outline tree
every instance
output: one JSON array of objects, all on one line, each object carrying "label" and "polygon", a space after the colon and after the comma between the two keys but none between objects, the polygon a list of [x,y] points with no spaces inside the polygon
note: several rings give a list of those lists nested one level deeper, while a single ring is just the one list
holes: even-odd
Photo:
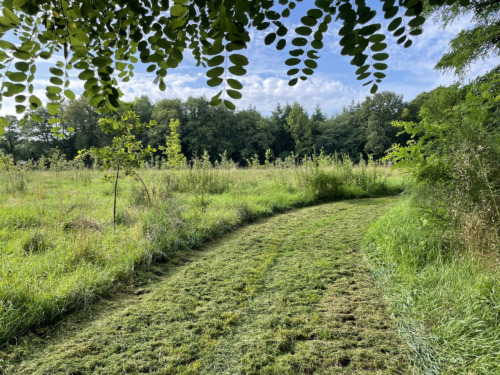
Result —
[{"label": "tree", "polygon": [[402,113],[404,104],[401,96],[391,92],[386,91],[378,93],[371,97],[366,97],[365,101],[361,104],[360,113],[366,132],[366,142],[364,148],[365,154],[371,154],[377,158],[382,157],[385,152],[396,140],[396,136],[398,132],[396,128],[392,126],[392,122],[399,119]]},{"label": "tree", "polygon": [[138,174],[136,170],[140,168],[143,162],[148,158],[150,158],[155,150],[149,146],[143,148],[141,142],[136,139],[136,135],[155,125],[155,123],[151,122],[147,124],[141,123],[139,117],[135,112],[128,110],[124,114],[120,119],[108,118],[99,119],[99,123],[104,133],[115,133],[111,146],[106,146],[101,148],[93,147],[88,150],[80,150],[77,157],[79,159],[83,159],[90,155],[103,170],[111,168],[115,171],[114,192],[113,217],[113,226],[115,229],[116,221],[117,191],[119,178],[121,169],[127,175],[133,174],[140,180],[147,194],[148,200],[151,201],[149,192],[143,180]]},{"label": "tree", "polygon": [[472,63],[489,55],[500,55],[500,0],[475,1],[456,2],[447,7],[437,6],[432,6],[428,8],[428,13],[434,14],[435,18],[442,21],[445,27],[452,23],[456,18],[465,13],[473,14],[473,26],[469,29],[461,31],[451,42],[449,46],[449,50],[445,53],[436,65],[436,68],[443,71],[452,71],[457,75],[463,77]]},{"label": "tree", "polygon": [[[49,59],[56,53],[62,54],[65,61],[58,61],[50,69],[50,84],[46,88],[46,96],[55,103],[61,103],[64,97],[74,99],[74,94],[68,87],[70,69],[77,69],[79,78],[85,82],[83,94],[95,108],[102,112],[119,109],[121,93],[118,87],[118,80],[128,81],[133,74],[133,64],[139,61],[148,65],[147,71],[156,74],[155,81],[163,91],[167,88],[164,79],[169,69],[174,69],[183,61],[185,52],[191,51],[197,63],[207,68],[207,84],[224,88],[210,102],[215,105],[223,104],[230,109],[236,108],[230,99],[240,99],[242,86],[237,77],[245,75],[248,60],[240,51],[248,47],[255,30],[266,33],[265,43],[283,51],[287,44],[287,34],[291,33],[285,23],[287,18],[298,9],[294,1],[244,0],[173,0],[150,1],[146,0],[91,0],[50,2],[43,0],[3,0],[0,21],[0,64],[6,78],[2,85],[2,96],[17,98],[17,113],[24,113],[27,108],[34,109],[41,107],[41,101],[34,93],[33,81],[36,73],[35,61],[40,58]],[[314,73],[325,33],[334,21],[339,24],[341,54],[351,57],[351,64],[357,67],[357,78],[371,85],[371,91],[376,92],[387,68],[386,37],[378,20],[376,11],[364,0],[316,0],[301,19],[301,25],[294,28],[289,57],[284,63],[289,66],[290,86]],[[422,34],[424,0],[381,0],[383,17],[390,21],[387,27],[389,33],[396,37],[398,43],[408,47],[412,44],[411,37]],[[462,7],[470,4],[470,0],[429,0],[430,5],[458,4]],[[8,33],[14,31],[21,42],[17,45],[2,38]],[[56,105],[51,114],[56,115],[62,110]],[[0,123],[3,128],[6,124],[4,118]]]},{"label": "tree", "polygon": [[186,115],[184,105],[181,99],[164,99],[159,101],[154,105],[152,113],[152,119],[158,124],[145,133],[147,145],[148,144],[154,147],[158,146],[171,131],[170,124],[171,119],[178,119],[180,123],[180,128],[186,121]]},{"label": "tree", "polygon": [[18,145],[22,143],[19,130],[17,127],[18,119],[14,116],[7,116],[7,120],[9,121],[9,126],[5,128],[5,132],[3,136],[0,140],[0,152],[7,154],[14,154],[15,149]]},{"label": "tree", "polygon": [[271,132],[274,136],[274,140],[271,145],[271,148],[275,156],[282,159],[286,158],[295,148],[295,143],[293,138],[286,126],[286,119],[290,112],[292,107],[288,104],[281,106],[279,102],[268,121]]},{"label": "tree", "polygon": [[312,154],[314,144],[312,131],[311,122],[304,108],[299,103],[295,102],[289,114],[286,119],[287,121],[287,129],[292,135],[295,142],[295,151],[298,156],[304,156]]},{"label": "tree", "polygon": [[72,101],[65,107],[64,114],[64,122],[70,127],[74,128],[74,134],[70,140],[72,144],[72,149],[68,156],[72,158],[77,155],[78,150],[84,149],[88,149],[92,147],[102,147],[111,144],[111,135],[105,134],[99,125],[99,120],[102,116],[97,113],[95,109],[91,106],[86,98],[81,97],[76,100]]},{"label": "tree", "polygon": [[166,147],[160,146],[164,153],[167,158],[167,162],[166,163],[168,167],[174,170],[178,170],[181,165],[185,162],[185,158],[181,151],[181,146],[180,135],[177,130],[179,126],[179,120],[170,119],[170,135],[165,137],[166,139]]}]

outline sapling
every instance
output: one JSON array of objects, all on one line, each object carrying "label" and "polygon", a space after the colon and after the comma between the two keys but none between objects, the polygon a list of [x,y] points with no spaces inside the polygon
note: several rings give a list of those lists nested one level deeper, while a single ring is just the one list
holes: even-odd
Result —
[{"label": "sapling", "polygon": [[15,190],[15,185],[12,176],[11,171],[14,167],[14,163],[12,155],[8,154],[4,154],[3,152],[0,152],[0,171],[6,171],[8,175],[12,184],[13,189]]},{"label": "sapling", "polygon": [[181,148],[181,144],[180,135],[178,131],[179,124],[179,120],[175,120],[171,119],[169,124],[170,132],[170,136],[165,136],[166,140],[166,146],[161,146],[159,147],[163,152],[167,159],[166,163],[167,167],[173,170],[178,170],[186,161],[185,157],[182,153]]},{"label": "sapling", "polygon": [[120,119],[104,118],[99,120],[99,124],[103,132],[108,133],[115,133],[111,146],[107,146],[100,148],[93,147],[88,150],[80,150],[76,158],[83,159],[88,155],[98,164],[101,166],[101,170],[111,169],[115,171],[114,184],[113,229],[116,225],[117,188],[121,170],[127,175],[135,175],[142,184],[148,197],[148,201],[151,202],[149,191],[146,185],[137,172],[141,167],[146,159],[150,158],[156,150],[150,146],[143,147],[141,141],[136,139],[136,135],[156,125],[155,120],[148,123],[141,123],[139,117],[134,111],[128,110],[122,115]]}]

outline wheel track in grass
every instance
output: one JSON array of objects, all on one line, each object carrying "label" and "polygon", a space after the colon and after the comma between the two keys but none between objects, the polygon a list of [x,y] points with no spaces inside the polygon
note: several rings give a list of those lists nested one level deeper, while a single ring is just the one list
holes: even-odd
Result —
[{"label": "wheel track in grass", "polygon": [[110,299],[102,301],[77,314],[67,317],[57,324],[30,334],[19,343],[8,347],[0,355],[0,373],[11,374],[311,374],[407,374],[411,372],[405,350],[392,325],[383,295],[373,280],[360,248],[367,227],[395,202],[394,197],[337,202],[306,208],[264,219],[228,234],[196,251],[177,253],[169,263],[155,266],[148,282]]}]

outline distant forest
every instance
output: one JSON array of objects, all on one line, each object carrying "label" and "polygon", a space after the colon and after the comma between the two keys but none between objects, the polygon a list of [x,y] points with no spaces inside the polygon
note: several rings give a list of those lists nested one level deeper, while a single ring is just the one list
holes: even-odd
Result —
[{"label": "distant forest", "polygon": [[[419,121],[419,110],[431,93],[422,93],[410,102],[404,102],[401,95],[388,91],[369,96],[361,103],[352,103],[337,114],[329,118],[323,112],[319,105],[312,114],[308,114],[300,103],[277,105],[270,116],[263,116],[255,107],[233,112],[221,106],[213,108],[206,97],[191,97],[184,101],[180,99],[164,99],[154,103],[146,96],[137,99],[133,107],[143,123],[155,120],[158,124],[139,136],[142,142],[156,148],[165,144],[165,137],[170,134],[169,124],[171,119],[178,119],[183,154],[189,159],[206,151],[211,155],[212,161],[217,160],[224,152],[235,162],[245,165],[245,160],[257,156],[263,163],[267,149],[271,151],[274,158],[285,158],[293,152],[296,156],[303,157],[322,150],[327,154],[347,154],[354,162],[371,155],[376,159],[383,157],[392,144],[406,142],[408,136],[398,136],[399,129],[390,124],[394,121]],[[9,117],[10,124],[0,142],[0,151],[14,155],[15,162],[49,156],[56,148],[68,159],[74,158],[79,150],[105,146],[111,143],[114,134],[106,134],[101,131],[98,121],[101,116],[88,103],[84,97],[67,104],[64,108],[61,125],[64,138],[58,137],[52,131],[52,125],[48,122],[52,117],[46,107],[41,107],[34,112],[44,120],[38,123],[31,121],[19,127],[17,117]]]}]

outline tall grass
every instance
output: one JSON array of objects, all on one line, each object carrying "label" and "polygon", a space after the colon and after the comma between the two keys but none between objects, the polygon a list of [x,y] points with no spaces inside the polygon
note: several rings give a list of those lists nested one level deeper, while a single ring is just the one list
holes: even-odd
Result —
[{"label": "tall grass", "polygon": [[[98,171],[72,168],[58,163],[57,172],[48,170],[21,171],[26,181],[26,189],[12,193],[2,177],[0,209],[0,343],[5,343],[32,327],[52,320],[71,309],[90,303],[98,296],[110,292],[133,277],[137,269],[166,258],[177,249],[194,248],[248,221],[283,210],[312,204],[320,200],[370,196],[376,193],[360,183],[364,167],[347,166],[354,178],[342,181],[341,166],[321,166],[314,172],[339,181],[343,194],[325,195],[312,187],[308,167],[236,169],[229,163],[229,168],[215,167],[202,160],[199,164],[179,171],[161,170],[146,170],[142,172],[143,179],[152,193],[151,205],[144,195],[140,182],[131,177],[120,186],[118,197],[117,230],[112,229],[113,183],[104,180]],[[402,191],[402,180],[384,167],[374,167],[372,172],[384,187],[383,192],[392,194]]]},{"label": "tall grass", "polygon": [[[498,374],[500,361],[500,271],[497,261],[490,256],[484,257],[468,252],[454,236],[456,229],[449,217],[436,215],[436,209],[431,210],[414,196],[405,200],[374,225],[367,235],[365,248],[368,256],[376,268],[376,272],[385,285],[401,332],[406,336],[414,361],[423,374]],[[442,206],[442,213],[446,213],[448,208]]]}]

